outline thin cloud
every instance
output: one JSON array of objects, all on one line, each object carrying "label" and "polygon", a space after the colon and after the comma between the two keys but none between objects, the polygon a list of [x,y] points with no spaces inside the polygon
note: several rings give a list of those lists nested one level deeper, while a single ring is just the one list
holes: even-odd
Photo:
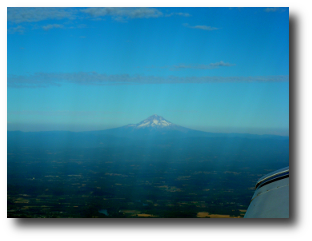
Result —
[{"label": "thin cloud", "polygon": [[24,7],[20,8],[10,7],[7,10],[7,18],[8,22],[18,23],[29,22],[37,22],[50,19],[75,19],[76,17],[77,10],[75,10],[71,8],[64,8],[36,7]]},{"label": "thin cloud", "polygon": [[42,28],[47,31],[48,30],[55,28],[64,28],[64,26],[59,24],[50,24],[48,25],[42,27]]},{"label": "thin cloud", "polygon": [[181,12],[177,13],[172,13],[164,15],[167,17],[176,16],[174,15],[179,16],[188,17],[192,16],[188,13],[184,13]]},{"label": "thin cloud", "polygon": [[110,16],[115,20],[120,21],[125,21],[126,19],[145,18],[154,18],[165,17],[178,16],[187,17],[192,16],[188,13],[176,12],[165,14],[161,11],[159,9],[153,8],[143,7],[139,8],[129,7],[94,7],[96,8],[92,8],[82,9],[81,12],[86,13],[97,19],[99,19],[99,17]]},{"label": "thin cloud", "polygon": [[183,64],[177,65],[170,67],[170,70],[175,71],[175,70],[188,69],[196,69],[200,70],[215,69],[221,67],[225,67],[234,66],[235,64],[226,63],[222,61],[215,63],[211,63],[207,65],[202,64],[198,65],[187,65]]},{"label": "thin cloud", "polygon": [[[182,70],[184,69],[188,69],[203,70],[214,69],[222,67],[226,67],[235,66],[235,64],[227,63],[220,61],[221,62],[206,64],[194,64],[196,65],[188,64],[183,64],[167,66],[154,66],[154,65],[142,67],[142,68],[151,69],[168,69],[172,71]],[[141,67],[137,67],[135,68],[139,68]]]},{"label": "thin cloud", "polygon": [[287,10],[289,8],[281,7],[267,7],[269,8],[264,8],[264,11],[269,13],[270,12],[283,12]]},{"label": "thin cloud", "polygon": [[219,28],[208,26],[204,25],[200,25],[192,26],[187,23],[186,23],[182,25],[188,28],[197,29],[199,29],[209,31],[218,30]]},{"label": "thin cloud", "polygon": [[8,33],[12,34],[15,33],[23,34],[25,32],[25,28],[24,27],[19,25],[19,26],[11,28],[8,30]]},{"label": "thin cloud", "polygon": [[101,115],[120,114],[124,112],[112,111],[36,111],[24,110],[22,111],[8,111],[7,114],[10,115],[32,115],[51,116],[84,116],[97,115]]},{"label": "thin cloud", "polygon": [[274,8],[265,8],[264,11],[267,12],[274,12],[278,11],[278,8],[276,7],[272,7]]},{"label": "thin cloud", "polygon": [[167,77],[149,76],[136,75],[132,76],[126,74],[122,75],[111,75],[101,74],[94,72],[81,72],[79,73],[37,73],[32,75],[22,76],[9,76],[7,82],[7,86],[13,88],[41,88],[53,86],[62,86],[62,84],[67,83],[82,85],[131,85],[154,84],[168,84],[191,83],[209,83],[232,82],[289,82],[289,76],[262,76],[240,77],[226,77],[210,76],[196,77],[192,76],[188,77],[168,76]]},{"label": "thin cloud", "polygon": [[79,18],[82,19],[90,17],[90,16],[97,20],[102,19],[99,17],[109,16],[113,17],[113,19],[121,21],[126,19],[145,18],[154,18],[176,16],[188,17],[191,16],[189,13],[176,12],[165,14],[159,9],[155,8],[143,7],[95,7],[79,9],[76,8],[62,7],[10,7],[7,10],[7,21],[12,23],[37,22],[47,20],[54,20],[69,19],[71,20]]},{"label": "thin cloud", "polygon": [[81,12],[89,14],[94,17],[111,16],[116,20],[120,20],[126,18],[155,18],[162,17],[163,13],[162,12],[155,8],[131,8],[103,7],[96,7],[94,8],[89,8],[81,10]]},{"label": "thin cloud", "polygon": [[229,66],[233,66],[236,64],[225,63],[222,61],[215,63],[211,63],[210,66],[216,67]]}]

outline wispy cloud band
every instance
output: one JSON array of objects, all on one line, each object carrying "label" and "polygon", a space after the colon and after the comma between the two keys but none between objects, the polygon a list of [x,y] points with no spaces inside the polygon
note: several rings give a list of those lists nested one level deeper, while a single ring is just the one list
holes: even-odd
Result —
[{"label": "wispy cloud band", "polygon": [[167,76],[168,77],[150,76],[145,76],[139,75],[131,76],[127,74],[121,75],[111,75],[101,74],[94,72],[80,72],[78,73],[37,73],[32,75],[22,76],[9,76],[7,81],[8,87],[15,88],[36,88],[54,86],[60,86],[65,83],[69,83],[83,85],[126,85],[149,84],[167,84],[190,83],[209,83],[232,82],[285,82],[289,81],[289,76],[279,75],[281,76],[261,76],[239,77],[221,77],[217,76],[189,77]]},{"label": "wispy cloud band", "polygon": [[[171,71],[183,70],[184,69],[203,70],[214,69],[222,67],[227,67],[234,66],[237,64],[226,63],[222,61],[219,62],[207,64],[181,64],[175,65],[157,66],[152,65],[150,66],[146,66],[142,67],[142,68],[151,69],[167,69]],[[135,68],[141,68],[140,66],[139,66]]]},{"label": "wispy cloud band", "polygon": [[180,12],[176,13],[172,13],[164,15],[167,17],[176,16],[174,15],[179,16],[189,17],[192,16],[188,13],[185,13]]},{"label": "wispy cloud band", "polygon": [[112,16],[116,19],[119,20],[119,18],[155,18],[162,17],[163,13],[162,12],[155,8],[125,8],[123,7],[119,8],[113,7],[96,7],[94,8],[89,8],[81,10],[81,12],[87,13],[95,17],[105,16],[107,15]]},{"label": "wispy cloud band", "polygon": [[59,24],[51,24],[41,27],[45,30],[49,30],[55,28],[64,28],[64,26]]},{"label": "wispy cloud band", "polygon": [[16,33],[23,34],[25,32],[25,28],[23,26],[19,25],[18,26],[8,29],[8,33],[12,34]]},{"label": "wispy cloud band", "polygon": [[215,69],[221,67],[225,67],[234,66],[235,64],[226,63],[222,61],[219,61],[221,62],[207,64],[207,65],[202,64],[198,65],[187,65],[183,64],[175,65],[171,67],[170,66],[170,70],[190,69],[206,70],[207,69]]},{"label": "wispy cloud band", "polygon": [[283,12],[288,10],[287,6],[286,8],[284,7],[267,7],[269,8],[264,8],[264,11],[267,12]]},{"label": "wispy cloud band", "polygon": [[186,23],[182,25],[188,28],[199,29],[209,31],[216,30],[220,29],[218,28],[204,25],[200,25],[192,26],[187,23]]},{"label": "wispy cloud band", "polygon": [[120,114],[124,113],[123,112],[113,111],[37,111],[27,110],[23,110],[21,111],[8,111],[7,115],[32,115],[51,116],[80,116],[101,115]]},{"label": "wispy cloud band", "polygon": [[139,18],[154,18],[165,17],[178,16],[187,17],[192,16],[188,13],[178,12],[174,12],[165,14],[159,9],[155,8],[141,7],[100,7],[82,8],[78,8],[58,7],[60,8],[52,7],[24,7],[20,8],[10,7],[7,10],[7,18],[8,22],[16,23],[17,24],[25,22],[36,22],[48,20],[72,19],[93,17],[97,18],[107,16],[111,16],[115,20],[121,20]]},{"label": "wispy cloud band", "polygon": [[37,22],[50,19],[75,19],[78,11],[74,9],[70,8],[65,8],[43,7],[25,7],[19,8],[9,7],[7,10],[7,18],[8,22],[18,23],[27,22]]}]

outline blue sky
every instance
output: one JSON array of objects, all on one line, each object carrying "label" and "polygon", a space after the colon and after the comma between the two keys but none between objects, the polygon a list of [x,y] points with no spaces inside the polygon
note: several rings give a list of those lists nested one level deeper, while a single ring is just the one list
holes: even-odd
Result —
[{"label": "blue sky", "polygon": [[51,130],[65,130],[78,131],[106,129],[139,122],[153,114],[157,114],[176,124],[203,131],[288,135],[289,131],[289,15],[288,8],[8,8],[7,61],[7,112],[8,130],[36,131]]}]

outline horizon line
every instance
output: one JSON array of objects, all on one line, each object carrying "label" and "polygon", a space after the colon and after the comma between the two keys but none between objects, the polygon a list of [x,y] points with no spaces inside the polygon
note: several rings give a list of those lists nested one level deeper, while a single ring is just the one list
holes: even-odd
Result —
[{"label": "horizon line", "polygon": [[[25,133],[44,132],[70,132],[74,133],[91,132],[102,131],[124,127],[124,126],[119,126],[121,127],[116,127],[104,129],[92,130],[81,130],[77,131],[71,130],[36,130],[38,131],[32,130],[28,131],[18,130],[7,130],[7,132],[21,132]],[[288,137],[289,139],[289,134],[284,135],[280,134],[265,133],[261,134],[257,133],[237,132],[218,132],[206,131],[189,128],[187,129],[189,129],[202,132],[216,134],[227,134],[232,135],[230,134],[248,135],[269,136],[273,136]],[[129,125],[131,125],[130,123]],[[124,125],[126,126],[128,125]]]}]

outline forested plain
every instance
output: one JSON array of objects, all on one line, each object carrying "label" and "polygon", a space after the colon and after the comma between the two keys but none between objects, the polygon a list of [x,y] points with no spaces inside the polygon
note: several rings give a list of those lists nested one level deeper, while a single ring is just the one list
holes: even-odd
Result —
[{"label": "forested plain", "polygon": [[28,217],[33,218],[130,218],[151,217],[157,218],[234,217],[243,217],[253,194],[256,181],[263,175],[275,170],[289,165],[289,138],[266,136],[259,138],[236,136],[172,138],[156,138],[152,140],[132,140],[103,136],[101,140],[92,141],[92,137],[75,137],[65,142],[58,141],[64,139],[65,132],[50,132],[38,134],[27,134],[19,132],[8,132],[7,173],[7,216],[14,218]]}]

